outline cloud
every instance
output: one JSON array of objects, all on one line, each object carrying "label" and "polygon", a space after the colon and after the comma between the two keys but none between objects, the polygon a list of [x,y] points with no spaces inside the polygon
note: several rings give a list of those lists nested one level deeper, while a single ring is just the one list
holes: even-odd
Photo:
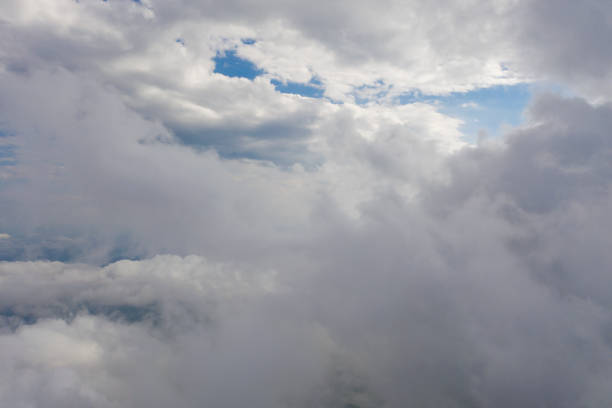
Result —
[{"label": "cloud", "polygon": [[[351,214],[336,199],[335,187],[314,181],[319,177],[330,180],[334,173],[324,165],[318,172],[293,171],[282,176],[315,190],[300,203],[308,208],[302,224],[292,213],[293,229],[280,234],[274,225],[286,225],[280,212],[259,212],[259,235],[249,237],[242,228],[228,229],[231,215],[219,221],[227,230],[204,231],[221,243],[215,247],[202,235],[189,235],[189,242],[225,261],[218,263],[199,257],[160,256],[140,261],[123,261],[102,267],[46,262],[2,264],[3,361],[7,362],[1,397],[8,406],[44,401],[46,406],[84,405],[89,406],[240,406],[246,403],[256,406],[444,406],[593,406],[611,399],[606,384],[611,375],[610,346],[609,247],[607,215],[610,208],[607,129],[610,107],[549,95],[539,98],[531,107],[529,122],[503,139],[464,149],[440,161],[440,178],[405,178],[401,161],[394,166],[362,159],[378,149],[380,157],[394,157],[393,140],[353,142],[351,153],[370,177],[389,181],[378,193],[361,199]],[[241,167],[262,172],[248,182],[277,174],[278,169],[220,161],[215,156],[197,155],[194,160],[207,162],[218,182],[222,166],[234,165],[232,175],[241,176]],[[136,240],[141,245],[159,247],[155,240],[193,233],[194,218],[190,226],[164,224],[165,235]],[[220,204],[236,197],[238,184],[220,191]],[[403,179],[415,184],[416,195],[402,196]],[[128,224],[133,233],[152,230],[139,222]],[[180,147],[182,163],[195,153]],[[343,164],[330,155],[327,166]],[[265,184],[258,184],[259,197],[265,197]],[[162,144],[166,156],[176,147]],[[101,217],[97,229],[104,231],[105,217]],[[258,206],[257,196],[251,193],[251,204]],[[172,183],[157,183],[167,189]]]},{"label": "cloud", "polygon": [[602,41],[612,33],[612,6],[609,2],[596,0],[580,4],[568,1],[557,2],[527,1],[517,10],[515,17],[519,23],[515,41],[522,45],[521,50],[523,57],[519,63],[538,76],[566,84],[575,91],[595,101],[609,101],[610,65],[612,54]]},{"label": "cloud", "polygon": [[[374,10],[368,2],[339,3],[333,7],[326,4],[312,10],[326,9],[325,17],[296,3],[263,2],[252,8],[248,2],[210,2],[202,6],[183,1],[171,7],[158,2],[142,3],[126,1],[61,3],[24,1],[4,3],[3,12],[1,61],[6,71],[24,73],[51,66],[85,73],[101,82],[119,88],[125,102],[145,116],[161,121],[183,144],[216,149],[223,157],[247,157],[291,164],[302,160],[317,161],[308,154],[308,141],[319,112],[328,110],[327,100],[349,103],[362,101],[389,102],[409,92],[440,95],[499,85],[510,85],[533,81],[554,81],[593,100],[605,100],[607,94],[599,84],[605,74],[605,52],[599,52],[598,38],[606,38],[608,7],[599,1],[584,6],[566,2],[554,7],[559,18],[554,19],[538,1],[448,2],[434,7],[423,1],[392,2]],[[256,65],[262,74],[254,81],[215,74],[214,57],[227,51]],[[274,82],[306,84],[314,78],[319,81],[326,101],[315,101],[278,94]],[[561,48],[550,44],[569,26],[576,40],[559,41]],[[591,61],[598,71],[580,61]],[[572,62],[569,57],[586,54]]]},{"label": "cloud", "polygon": [[[601,41],[609,28],[607,3],[501,1],[387,2],[375,8],[370,3],[226,2],[89,1],[61,2],[23,1],[0,4],[0,193],[0,405],[60,407],[409,407],[594,407],[610,405],[612,328],[611,259],[612,107],[608,101],[609,52]],[[470,90],[516,84],[523,90],[530,81],[552,82],[571,97],[534,91],[523,123],[472,146],[462,138],[466,116],[451,117],[434,101],[452,93],[460,103]],[[252,78],[231,77],[215,71],[215,57],[224,53],[252,63],[259,75]],[[310,96],[280,92],[278,85],[310,84],[321,92]]]},{"label": "cloud", "polygon": [[[272,81],[307,83],[314,78],[320,80],[326,96],[335,101],[352,102],[357,89],[370,87],[389,98],[414,89],[436,93],[467,90],[480,86],[516,83],[518,79],[484,54],[473,58],[453,58],[453,53],[464,52],[467,44],[454,50],[442,49],[443,39],[466,41],[473,37],[460,38],[443,30],[452,14],[438,16],[438,11],[417,3],[413,6],[422,10],[422,16],[416,16],[410,7],[381,8],[378,18],[372,18],[371,7],[364,3],[352,4],[350,17],[334,7],[325,20],[306,11],[297,3],[291,6],[269,3],[253,8],[238,3],[214,2],[203,8],[184,2],[169,9],[164,4],[154,2],[147,8],[132,2],[87,2],[65,4],[29,2],[4,4],[2,59],[5,70],[25,73],[48,65],[84,72],[120,89],[127,103],[145,115],[159,119],[186,143],[212,146],[225,155],[248,154],[266,155],[266,150],[251,142],[262,139],[261,129],[278,129],[285,138],[302,140],[310,131],[309,126],[317,110],[326,109],[324,103],[309,102],[287,95],[279,96]],[[225,78],[214,72],[214,57],[227,49],[254,63],[267,73],[251,82],[243,78]],[[276,157],[296,152],[280,143],[270,142],[268,136],[263,144],[280,150]],[[432,33],[422,28],[414,21],[423,17],[432,21]],[[384,19],[399,20],[402,24],[379,25]],[[296,125],[289,129],[279,118],[285,118]],[[346,33],[341,39],[332,33],[338,29]],[[243,38],[254,38],[256,43],[244,42]],[[479,8],[467,7],[466,15]],[[266,14],[264,9],[275,9],[276,13]],[[491,45],[487,48],[493,54],[496,48]],[[185,44],[175,42],[180,37]],[[219,132],[226,136],[220,141]],[[260,107],[253,111],[253,103]]]},{"label": "cloud", "polygon": [[[101,269],[80,265],[67,265],[59,263],[12,263],[2,265],[3,317],[2,360],[6,363],[0,395],[2,402],[14,405],[30,403],[52,406],[71,406],[78,403],[87,406],[163,406],[169,404],[188,407],[203,404],[237,406],[249,403],[254,406],[277,406],[307,393],[331,369],[326,359],[334,347],[323,331],[301,316],[300,305],[291,304],[290,320],[280,306],[290,294],[276,284],[274,274],[264,271],[241,271],[228,265],[216,265],[194,256],[185,258],[159,256],[150,260],[138,262],[123,261]],[[37,295],[42,286],[46,288],[44,298]]]},{"label": "cloud", "polygon": [[[443,116],[427,105],[417,104],[390,108],[327,104],[318,109],[305,142],[315,162],[304,160],[296,167],[282,168],[263,161],[221,159],[213,150],[199,151],[186,147],[157,122],[143,118],[125,105],[118,94],[80,76],[65,71],[43,72],[24,78],[8,73],[3,76],[2,120],[15,134],[13,140],[19,147],[18,163],[12,168],[15,173],[5,188],[3,221],[14,239],[11,247],[4,251],[9,259],[34,259],[58,252],[57,260],[85,260],[103,262],[119,245],[127,257],[144,256],[168,251],[181,254],[199,253],[216,256],[227,251],[256,254],[273,242],[298,239],[294,232],[308,225],[312,204],[321,193],[334,195],[350,211],[384,187],[379,175],[388,173],[390,183],[400,182],[407,194],[419,180],[439,177],[440,158],[461,146],[458,120]],[[264,137],[292,146],[290,137],[271,134],[275,128],[267,128]],[[230,126],[217,130],[220,138],[233,134]],[[263,144],[261,148],[274,155],[274,145]],[[46,242],[43,248],[32,247],[33,241]],[[302,126],[286,120],[285,127]]]}]

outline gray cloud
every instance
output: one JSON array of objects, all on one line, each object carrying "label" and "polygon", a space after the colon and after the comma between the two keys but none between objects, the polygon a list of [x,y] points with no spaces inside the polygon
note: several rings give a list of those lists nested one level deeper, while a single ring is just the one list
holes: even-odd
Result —
[{"label": "gray cloud", "polygon": [[579,3],[568,1],[553,2],[541,1],[527,1],[518,11],[515,17],[517,22],[517,34],[516,41],[519,42],[524,59],[518,63],[538,76],[566,84],[576,92],[586,95],[595,100],[609,101],[609,86],[611,74],[610,63],[612,59],[612,52],[605,44],[606,40],[612,33],[612,6],[609,2],[595,0]]},{"label": "gray cloud", "polygon": [[[610,63],[603,41],[610,26],[606,2],[457,2],[372,5],[366,2],[320,6],[281,2],[152,2],[24,2],[0,5],[0,151],[9,158],[0,165],[0,406],[72,407],[437,407],[597,407],[610,405],[612,329],[611,258],[612,107],[605,102]],[[555,81],[577,94],[570,98],[543,93],[532,100],[524,123],[498,140],[482,140],[475,147],[461,141],[460,122],[428,104],[393,105],[393,94],[407,89],[438,93],[533,79]],[[268,72],[252,81],[213,73],[212,57],[221,49],[233,49]],[[316,73],[334,102],[277,93],[269,79],[307,81]],[[390,90],[389,96],[358,105],[349,96],[363,84]]]},{"label": "gray cloud", "polygon": [[[499,141],[465,149],[445,160],[447,178],[419,182],[418,198],[405,199],[397,181],[359,205],[357,220],[335,202],[333,191],[310,196],[308,223],[294,225],[294,239],[274,241],[269,228],[226,252],[204,245],[201,250],[227,260],[219,265],[197,257],[156,257],[151,260],[113,263],[103,268],[59,263],[2,263],[3,360],[7,363],[1,396],[6,404],[30,403],[46,406],[223,406],[389,406],[502,407],[552,405],[561,407],[596,406],[611,400],[607,385],[612,373],[610,326],[609,227],[606,215],[610,208],[607,131],[610,107],[591,105],[582,100],[545,96],[533,103],[528,124]],[[211,237],[238,242],[248,237],[240,228],[225,230],[226,238],[208,230]],[[190,231],[179,224],[164,227],[167,236],[177,237]],[[389,178],[396,171],[373,162],[369,170]],[[280,214],[259,214],[270,226],[280,221]],[[257,257],[236,253],[237,248],[259,252]],[[237,194],[225,191],[223,201]],[[143,226],[128,224],[135,233]],[[393,155],[393,149],[377,154]]]}]

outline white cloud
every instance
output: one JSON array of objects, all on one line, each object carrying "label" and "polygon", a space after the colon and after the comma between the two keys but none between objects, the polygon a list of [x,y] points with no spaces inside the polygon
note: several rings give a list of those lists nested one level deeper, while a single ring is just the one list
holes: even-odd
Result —
[{"label": "white cloud", "polygon": [[476,109],[481,108],[479,107],[481,106],[474,102],[468,102],[460,104],[460,107],[466,109]]},{"label": "white cloud", "polygon": [[[198,251],[226,261],[218,264],[199,257],[158,256],[145,261],[125,261],[102,267],[56,263],[5,263],[1,265],[0,308],[3,312],[2,358],[7,364],[0,396],[7,405],[48,401],[47,405],[133,406],[160,405],[242,405],[247,397],[253,406],[304,406],[360,402],[363,406],[460,403],[506,406],[546,403],[564,407],[610,400],[604,384],[611,373],[610,349],[609,245],[609,142],[609,107],[595,107],[582,100],[544,96],[532,106],[530,124],[501,141],[487,143],[443,157],[407,138],[394,139],[392,116],[387,116],[390,128],[376,129],[347,143],[339,137],[367,127],[359,122],[359,112],[333,120],[321,129],[337,128],[325,165],[316,171],[284,170],[249,162],[227,161],[170,145],[133,145],[106,139],[115,146],[122,146],[114,156],[73,143],[74,150],[99,154],[86,160],[92,172],[97,162],[130,151],[129,161],[144,174],[118,164],[96,170],[96,216],[74,218],[82,203],[62,200],[72,214],[61,223],[77,227],[85,220],[99,231],[116,232],[118,219],[137,237],[137,244],[156,250],[174,241],[173,251]],[[441,178],[416,177],[400,159],[412,153],[436,159]],[[174,165],[155,174],[156,198],[116,194],[136,185],[147,186],[153,163],[163,163],[162,157]],[[359,190],[357,179],[377,193],[361,198],[350,213],[343,201]],[[117,122],[136,130],[152,126],[126,112],[113,114]],[[208,201],[193,194],[198,184],[217,196],[202,217],[193,216]],[[62,183],[71,191],[84,191],[75,178],[85,167]],[[88,90],[96,107],[113,97]],[[154,218],[149,213],[163,197],[163,216]],[[183,224],[162,219],[178,212],[188,220]],[[41,212],[39,198],[21,213]],[[40,197],[51,204],[58,196],[50,190]],[[417,189],[408,199],[402,194],[405,184]],[[54,77],[65,89],[73,77]],[[224,185],[216,191],[203,175]],[[410,134],[400,123],[399,134]],[[57,112],[49,117],[62,122]]]},{"label": "white cloud", "polygon": [[[610,405],[612,301],[610,279],[612,147],[610,139],[612,108],[608,103],[609,49],[601,42],[609,28],[610,7],[604,2],[467,1],[370,3],[226,2],[40,1],[2,2],[0,10],[0,155],[7,156],[0,168],[0,302],[0,406],[93,407],[287,407],[524,406],[586,407]],[[533,99],[524,124],[499,139],[481,139],[476,147],[462,141],[461,120],[440,113],[436,105],[422,102],[398,106],[396,97],[406,90],[438,94],[533,80],[553,81],[574,92],[574,99],[542,94]],[[251,81],[214,73],[213,57],[222,49],[232,49],[267,72]],[[314,74],[324,84],[327,99],[277,93],[269,79],[307,82]]]}]

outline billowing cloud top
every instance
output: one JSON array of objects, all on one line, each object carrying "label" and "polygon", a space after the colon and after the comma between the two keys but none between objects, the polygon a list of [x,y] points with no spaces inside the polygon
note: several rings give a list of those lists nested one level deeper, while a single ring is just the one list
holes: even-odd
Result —
[{"label": "billowing cloud top", "polygon": [[596,408],[612,406],[612,134],[612,47],[612,3],[603,0],[387,1],[296,2],[292,1],[12,0],[0,2],[0,407],[273,407],[286,408],[523,407]]}]

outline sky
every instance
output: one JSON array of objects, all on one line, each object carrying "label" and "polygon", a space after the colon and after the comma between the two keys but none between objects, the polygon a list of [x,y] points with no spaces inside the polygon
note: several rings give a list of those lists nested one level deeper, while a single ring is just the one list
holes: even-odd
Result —
[{"label": "sky", "polygon": [[243,408],[596,408],[612,406],[612,110],[612,3],[606,0],[402,0],[365,1],[189,0],[5,0],[0,3],[0,406],[60,408]]}]

